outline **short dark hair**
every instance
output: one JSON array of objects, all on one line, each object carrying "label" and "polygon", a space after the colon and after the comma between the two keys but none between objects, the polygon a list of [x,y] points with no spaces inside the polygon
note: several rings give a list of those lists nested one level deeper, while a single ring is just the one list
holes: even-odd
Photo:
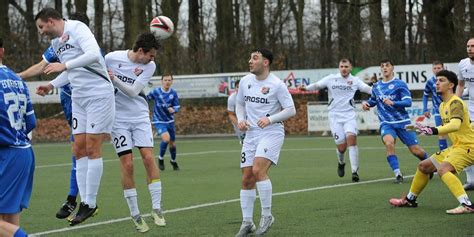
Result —
[{"label": "short dark hair", "polygon": [[161,78],[162,81],[164,78],[164,77],[169,76],[170,76],[172,80],[174,80],[173,75],[172,73],[164,73]]},{"label": "short dark hair", "polygon": [[380,61],[380,65],[386,63],[391,64],[389,65],[395,66],[392,60],[388,59],[384,59]]},{"label": "short dark hair", "polygon": [[339,61],[339,63],[348,63],[352,65],[352,61],[350,59],[346,58],[341,58]]},{"label": "short dark hair", "polygon": [[454,84],[453,91],[454,93],[458,84],[458,80],[457,76],[454,72],[447,70],[440,70],[436,75],[436,77],[442,76],[446,77],[449,81],[449,82]]},{"label": "short dark hair", "polygon": [[0,38],[0,48],[3,48],[3,40],[4,39]]},{"label": "short dark hair", "polygon": [[271,65],[273,60],[273,55],[271,51],[265,48],[256,48],[252,50],[251,53],[253,53],[257,52],[261,54],[262,56],[268,60],[269,60],[269,65]]},{"label": "short dark hair", "polygon": [[435,60],[435,62],[434,60],[432,64],[433,66],[436,65],[442,65],[440,66],[444,67],[444,63],[439,60]]},{"label": "short dark hair", "polygon": [[89,28],[90,21],[87,15],[87,14],[79,12],[74,12],[76,13],[72,13],[69,17],[70,20],[77,20],[82,22],[88,26]]},{"label": "short dark hair", "polygon": [[145,53],[150,51],[153,48],[157,50],[161,47],[161,45],[154,35],[152,33],[146,32],[138,35],[133,47],[133,52],[136,52],[140,49],[138,48],[142,48]]},{"label": "short dark hair", "polygon": [[36,22],[39,18],[40,19],[45,22],[50,18],[57,20],[63,19],[62,18],[61,14],[55,9],[53,8],[45,8],[38,12],[34,19]]}]

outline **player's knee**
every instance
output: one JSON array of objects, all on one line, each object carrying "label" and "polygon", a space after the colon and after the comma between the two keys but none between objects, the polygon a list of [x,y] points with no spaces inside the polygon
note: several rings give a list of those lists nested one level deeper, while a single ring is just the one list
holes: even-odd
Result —
[{"label": "player's knee", "polygon": [[251,189],[255,186],[256,180],[252,173],[241,176],[243,177],[242,178],[242,187],[247,189]]},{"label": "player's knee", "polygon": [[121,162],[122,166],[122,170],[126,173],[128,174],[133,173],[133,160],[124,160]]},{"label": "player's knee", "polygon": [[434,170],[434,166],[429,162],[420,162],[418,165],[418,169],[423,173],[427,174],[433,172]]}]

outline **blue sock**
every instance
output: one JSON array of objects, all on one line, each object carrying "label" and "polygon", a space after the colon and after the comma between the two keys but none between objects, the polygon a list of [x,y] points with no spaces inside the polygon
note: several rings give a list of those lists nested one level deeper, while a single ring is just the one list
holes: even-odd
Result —
[{"label": "blue sock", "polygon": [[164,157],[164,155],[165,155],[168,144],[168,143],[162,141],[160,144],[160,157]]},{"label": "blue sock", "polygon": [[70,190],[68,195],[70,196],[77,197],[78,193],[78,188],[76,178],[76,161],[75,156],[72,156],[72,165],[70,177]]},{"label": "blue sock", "polygon": [[176,146],[170,146],[169,151],[170,151],[171,159],[172,161],[176,161]]},{"label": "blue sock", "polygon": [[16,232],[14,233],[13,237],[27,237],[27,233],[21,228],[18,228]]},{"label": "blue sock", "polygon": [[397,156],[395,155],[391,155],[387,156],[387,161],[392,169],[394,171],[398,169],[399,169],[399,165]]},{"label": "blue sock", "polygon": [[447,148],[448,147],[447,140],[445,139],[439,139],[439,145],[440,151],[441,151]]}]

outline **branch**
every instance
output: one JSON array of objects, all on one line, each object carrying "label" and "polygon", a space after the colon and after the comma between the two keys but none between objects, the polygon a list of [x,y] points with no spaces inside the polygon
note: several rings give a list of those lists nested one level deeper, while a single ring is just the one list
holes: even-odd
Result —
[{"label": "branch", "polygon": [[15,0],[10,0],[9,3],[16,8],[25,19],[29,19],[28,18],[26,11],[21,8]]}]

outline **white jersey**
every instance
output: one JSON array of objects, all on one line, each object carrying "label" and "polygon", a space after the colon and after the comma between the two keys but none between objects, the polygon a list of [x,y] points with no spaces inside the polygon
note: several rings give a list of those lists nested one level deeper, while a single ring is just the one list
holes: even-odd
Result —
[{"label": "white jersey", "polygon": [[[120,80],[129,86],[131,86],[135,83],[139,83],[144,86],[147,86],[155,70],[156,66],[153,61],[147,64],[133,63],[128,57],[128,50],[121,50],[108,53],[105,57],[105,61],[107,66],[113,73],[115,77],[115,80]],[[140,92],[139,96],[130,97],[125,94],[118,88],[116,88],[115,100],[116,106],[116,110],[115,121],[149,121],[149,107],[144,93]]]},{"label": "white jersey", "polygon": [[342,77],[340,73],[336,74],[331,74],[327,76],[315,83],[308,86],[307,89],[310,90],[328,88],[328,112],[334,112],[339,113],[354,112],[355,105],[354,100],[354,96],[357,90],[359,90],[366,93],[371,94],[371,87],[366,84],[357,77],[350,75],[346,78]]},{"label": "white jersey", "polygon": [[231,112],[236,112],[236,103],[237,93],[233,93],[228,97],[227,104],[227,110]]},{"label": "white jersey", "polygon": [[465,58],[459,62],[458,69],[459,69],[458,78],[460,80],[466,81],[465,82],[465,86],[467,87],[467,91],[469,95],[469,99],[468,108],[471,120],[474,120],[474,64],[472,64],[470,58]]},{"label": "white jersey", "polygon": [[95,96],[113,93],[113,86],[108,76],[104,60],[101,54],[98,44],[89,28],[83,22],[72,20],[65,20],[64,31],[62,36],[52,40],[51,45],[60,62],[65,63],[67,68],[68,76],[72,89],[72,97],[86,97]]},{"label": "white jersey", "polygon": [[[286,108],[294,107],[294,103],[286,85],[277,77],[273,74],[271,72],[265,80],[257,80],[254,74],[247,75],[241,79],[237,96],[237,103],[241,104],[245,104],[245,118],[250,126],[247,133],[248,134],[261,131],[262,129],[257,125],[257,121],[261,118],[268,117],[277,113]],[[264,128],[263,130],[275,129],[283,131],[283,123],[273,123]]]}]

